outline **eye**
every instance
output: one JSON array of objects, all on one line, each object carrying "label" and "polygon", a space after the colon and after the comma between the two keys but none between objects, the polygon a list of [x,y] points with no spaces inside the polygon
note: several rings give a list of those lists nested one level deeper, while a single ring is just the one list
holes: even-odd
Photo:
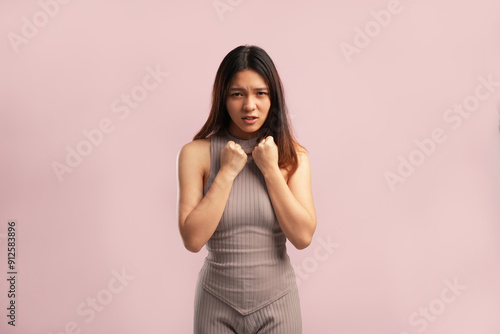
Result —
[{"label": "eye", "polygon": [[259,92],[259,94],[263,94],[260,96],[267,95],[267,92]]},{"label": "eye", "polygon": [[236,96],[238,94],[242,95],[240,94],[242,93],[234,93],[230,95],[232,96]]}]

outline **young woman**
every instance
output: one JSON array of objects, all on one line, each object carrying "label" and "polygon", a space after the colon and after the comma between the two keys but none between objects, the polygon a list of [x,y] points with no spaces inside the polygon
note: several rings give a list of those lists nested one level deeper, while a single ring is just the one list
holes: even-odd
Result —
[{"label": "young woman", "polygon": [[310,166],[307,152],[293,137],[287,114],[282,83],[272,60],[264,50],[256,46],[243,45],[226,54],[217,72],[213,88],[211,110],[207,121],[194,138],[180,149],[177,160],[178,186],[179,195],[177,211],[180,234],[187,251],[198,252],[206,244],[208,254],[198,276],[194,310],[194,334],[259,333],[301,334],[302,330],[301,310],[295,275],[286,250],[286,239],[298,249],[304,249],[310,244],[316,227],[316,215],[312,196]]}]

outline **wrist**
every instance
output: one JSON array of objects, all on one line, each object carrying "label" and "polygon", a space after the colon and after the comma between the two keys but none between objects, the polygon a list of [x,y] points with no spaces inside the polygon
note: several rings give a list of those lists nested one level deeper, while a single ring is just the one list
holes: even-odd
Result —
[{"label": "wrist", "polygon": [[281,175],[281,172],[278,166],[275,166],[271,167],[262,171],[262,173],[264,176],[264,178],[271,178],[276,176],[277,175]]},{"label": "wrist", "polygon": [[220,176],[221,178],[228,182],[233,182],[237,175],[233,175],[235,174],[229,171],[224,169],[220,169],[217,176],[221,175]]}]

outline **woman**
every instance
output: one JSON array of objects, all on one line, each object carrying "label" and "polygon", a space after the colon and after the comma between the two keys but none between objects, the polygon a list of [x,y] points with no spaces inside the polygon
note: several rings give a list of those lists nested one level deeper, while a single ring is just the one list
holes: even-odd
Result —
[{"label": "woman", "polygon": [[288,120],[281,81],[272,60],[264,50],[256,46],[243,45],[236,48],[226,55],[217,72],[213,88],[211,110],[207,121],[191,142],[184,145],[179,152],[177,163],[179,193],[177,210],[180,232],[186,249],[196,253],[206,244],[208,254],[198,277],[195,299],[194,334],[265,333],[302,334],[301,311],[295,275],[286,251],[286,238],[298,249],[304,249],[309,245],[316,227],[316,215],[312,195],[310,169],[307,151],[294,140]]}]

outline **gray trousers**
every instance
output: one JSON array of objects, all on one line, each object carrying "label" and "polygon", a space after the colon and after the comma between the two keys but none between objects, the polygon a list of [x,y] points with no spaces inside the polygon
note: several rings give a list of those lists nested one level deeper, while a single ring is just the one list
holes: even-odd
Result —
[{"label": "gray trousers", "polygon": [[302,322],[299,295],[296,288],[268,305],[254,312],[247,315],[243,315],[224,302],[219,299],[208,292],[198,283],[195,295],[194,320],[194,334],[298,334],[302,334]]}]

